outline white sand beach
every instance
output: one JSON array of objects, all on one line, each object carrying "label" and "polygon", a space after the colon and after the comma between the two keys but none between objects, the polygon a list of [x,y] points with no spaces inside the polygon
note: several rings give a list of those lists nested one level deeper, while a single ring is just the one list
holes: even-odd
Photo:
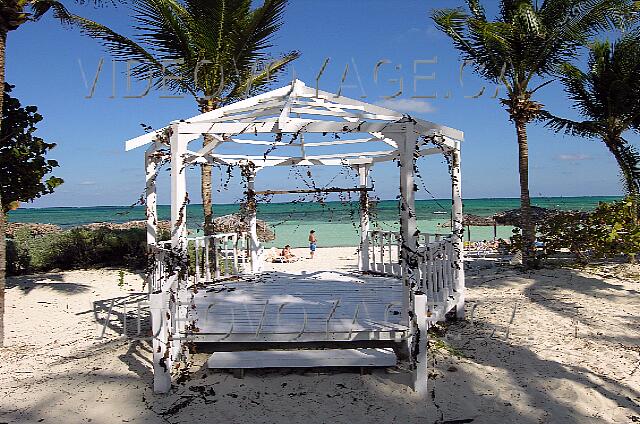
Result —
[{"label": "white sand beach", "polygon": [[[626,267],[627,277],[619,277],[620,270],[596,268],[591,271],[572,269],[545,269],[524,274],[509,268],[497,268],[477,259],[467,272],[467,320],[441,326],[446,344],[431,337],[429,400],[423,409],[407,384],[411,376],[401,366],[361,375],[358,371],[318,370],[247,371],[243,379],[206,369],[207,354],[195,354],[190,370],[177,380],[169,395],[154,395],[152,390],[151,353],[148,341],[136,341],[118,334],[118,320],[122,321],[122,311],[114,310],[112,323],[103,336],[93,314],[93,303],[142,291],[142,275],[127,273],[120,288],[118,270],[82,270],[9,278],[7,292],[7,346],[0,350],[0,423],[111,423],[118,422],[145,423],[237,422],[374,423],[438,422],[443,423],[621,423],[640,422],[640,296],[639,268]],[[315,259],[289,264],[272,264],[273,269],[285,272],[354,269],[357,257],[354,248],[320,248]],[[294,249],[295,255],[308,256],[306,249]]]}]

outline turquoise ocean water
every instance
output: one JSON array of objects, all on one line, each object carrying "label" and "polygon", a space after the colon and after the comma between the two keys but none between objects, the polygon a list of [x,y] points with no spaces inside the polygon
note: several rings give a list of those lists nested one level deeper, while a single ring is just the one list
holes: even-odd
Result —
[{"label": "turquoise ocean water", "polygon": [[[315,229],[320,246],[354,246],[358,244],[359,237],[358,233],[359,217],[357,203],[327,202],[323,204],[315,203],[271,203],[259,205],[258,218],[267,221],[276,232],[276,240],[268,245],[282,246],[288,244],[296,247],[306,246],[309,229]],[[104,206],[103,207],[45,208],[24,208],[9,213],[9,222],[32,222],[56,224],[66,228],[95,222],[120,222],[145,219],[143,206],[132,207]],[[440,224],[448,222],[451,209],[450,199],[442,200],[422,200],[416,202],[418,226],[422,232],[448,232],[447,228],[438,227]],[[593,210],[600,201],[613,201],[620,197],[552,197],[531,199],[534,205],[565,210]],[[464,201],[464,212],[482,216],[490,216],[498,212],[519,207],[519,199],[511,198],[498,198],[496,199],[469,199]],[[398,229],[398,204],[396,200],[378,201],[372,220],[372,228],[391,230]],[[201,226],[202,214],[201,205],[194,204],[188,206],[188,227],[195,230]],[[493,238],[493,227],[471,227],[471,240],[489,239]],[[214,205],[214,212],[217,217],[238,211],[239,205]],[[158,211],[161,220],[170,220],[170,206],[159,206]],[[508,238],[511,234],[511,227],[498,227],[498,237]],[[433,212],[446,212],[437,215]]]}]

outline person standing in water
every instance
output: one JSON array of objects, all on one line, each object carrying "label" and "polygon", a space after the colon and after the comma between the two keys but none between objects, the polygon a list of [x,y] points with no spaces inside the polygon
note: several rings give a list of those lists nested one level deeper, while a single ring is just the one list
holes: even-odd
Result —
[{"label": "person standing in water", "polygon": [[317,240],[315,234],[315,230],[311,230],[309,234],[310,252],[310,258],[312,259],[314,258],[314,254],[316,250],[317,246]]}]

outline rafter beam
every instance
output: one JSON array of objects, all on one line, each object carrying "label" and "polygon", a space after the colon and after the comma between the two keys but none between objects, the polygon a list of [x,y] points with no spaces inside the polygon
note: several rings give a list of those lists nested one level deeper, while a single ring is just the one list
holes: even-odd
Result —
[{"label": "rafter beam", "polygon": [[276,190],[271,190],[255,191],[254,194],[257,195],[269,195],[292,194],[304,194],[327,193],[356,192],[366,192],[373,191],[373,188],[367,187],[341,188],[337,187],[332,187],[328,188],[302,189]]}]

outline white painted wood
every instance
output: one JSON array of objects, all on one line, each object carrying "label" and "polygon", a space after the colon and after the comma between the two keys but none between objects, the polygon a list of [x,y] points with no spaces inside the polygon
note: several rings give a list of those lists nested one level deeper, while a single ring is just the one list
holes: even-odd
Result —
[{"label": "white painted wood", "polygon": [[145,152],[145,164],[146,176],[145,195],[146,199],[145,203],[147,236],[147,245],[155,245],[157,240],[157,197],[156,188],[157,166],[157,162],[152,156],[155,151],[155,146],[153,146]]},{"label": "white painted wood", "polygon": [[[369,255],[369,215],[368,211],[369,205],[369,200],[368,193],[363,190],[360,194],[360,245],[359,249],[360,255],[359,267],[360,271],[369,271],[369,266],[370,262]],[[367,188],[368,182],[368,174],[370,169],[370,165],[359,165],[357,168],[360,188]]]},{"label": "white painted wood", "polygon": [[[414,165],[415,167],[416,136],[413,130],[408,130],[403,134],[403,138],[398,140],[400,151],[400,231],[402,247],[400,254],[403,267],[406,267],[412,256],[416,254],[417,250],[417,227],[415,203],[415,193],[414,188],[415,180]],[[408,311],[412,309],[411,283],[409,273],[404,271],[403,276],[403,285],[404,289],[403,300],[403,310],[408,317]]]},{"label": "white painted wood", "polygon": [[416,328],[413,338],[413,352],[412,356],[415,360],[414,383],[414,389],[418,395],[426,400],[428,393],[427,383],[428,375],[427,358],[428,360],[427,343],[427,323],[426,319],[427,303],[427,298],[425,294],[416,294],[414,297],[414,312]]},{"label": "white painted wood", "polygon": [[[220,338],[251,341],[293,341],[294,337],[319,340],[348,340],[365,337],[380,340],[390,336],[381,333],[404,332],[408,329],[402,322],[400,307],[402,290],[400,281],[396,278],[353,276],[332,272],[322,272],[303,275],[269,274],[260,276],[255,283],[248,285],[242,281],[227,281],[224,286],[231,290],[216,292],[200,290],[195,294],[193,302],[194,308],[189,311],[188,319],[198,321],[198,332],[192,336],[210,336],[210,342]],[[259,337],[255,336],[259,326]]]},{"label": "white painted wood", "polygon": [[152,339],[153,352],[152,356],[153,360],[154,381],[153,385],[155,393],[167,393],[171,387],[171,376],[170,372],[172,363],[170,356],[167,351],[168,338],[169,334],[169,323],[166,318],[168,311],[168,297],[167,293],[149,294],[150,311],[152,324],[153,341]]},{"label": "white painted wood", "polygon": [[184,161],[184,155],[186,151],[186,143],[177,130],[177,124],[171,124],[172,133],[170,137],[171,149],[171,236],[172,248],[180,251],[186,256],[187,246],[186,233],[187,229],[186,222],[186,208],[188,199],[186,188],[186,169]]},{"label": "white painted wood", "polygon": [[458,296],[458,303],[456,306],[456,316],[461,319],[464,319],[465,285],[464,262],[464,242],[463,211],[461,187],[461,168],[460,141],[455,143],[455,148],[451,155],[451,162],[452,170],[451,174],[452,186],[452,227],[455,259],[454,257],[454,268],[455,290]]},{"label": "white painted wood", "polygon": [[207,362],[208,369],[247,369],[270,368],[298,368],[321,367],[390,367],[396,365],[397,359],[392,349],[371,348],[367,349],[332,349],[310,350],[274,350],[252,351],[217,352],[210,356]]},{"label": "white painted wood", "polygon": [[[168,363],[180,359],[184,341],[234,341],[271,342],[336,340],[406,340],[410,332],[418,347],[416,390],[423,395],[426,389],[426,353],[426,310],[432,312],[429,320],[444,319],[454,300],[459,312],[464,310],[464,273],[462,269],[462,237],[456,233],[462,226],[453,222],[454,237],[426,239],[419,252],[415,214],[414,161],[417,156],[440,153],[452,156],[453,221],[462,219],[462,201],[460,191],[460,144],[462,132],[425,121],[405,119],[398,112],[308,87],[297,79],[291,85],[170,125],[172,249],[186,256],[186,164],[203,163],[236,165],[251,160],[257,167],[309,165],[334,166],[353,166],[359,171],[360,185],[366,188],[368,168],[375,163],[396,160],[400,161],[401,229],[399,234],[380,231],[368,232],[369,216],[361,215],[361,247],[360,270],[370,269],[397,278],[384,278],[376,283],[343,281],[344,276],[314,281],[314,276],[280,278],[268,284],[241,285],[232,293],[211,293],[203,289],[191,299],[183,281],[165,271],[164,260],[171,253],[158,247],[154,252],[156,259],[151,286],[155,297],[152,324],[159,337],[154,343],[154,387],[159,391],[167,391],[172,381],[159,367],[158,354]],[[248,236],[222,235],[194,240],[196,251],[196,282],[212,281],[209,246],[223,254],[225,276],[238,275],[250,255],[254,273],[261,271],[261,250],[252,213]],[[167,140],[160,140],[166,128],[129,140],[125,146],[130,149],[154,143],[146,152],[148,243],[168,247],[157,240],[155,178],[158,155],[150,156],[159,146],[163,148]],[[235,143],[261,146],[300,147],[300,156],[269,156],[217,153],[218,147]],[[307,148],[363,144],[382,141],[393,149],[387,150],[307,155]],[[369,133],[373,138],[343,139],[305,143],[304,133]],[[297,143],[243,139],[259,134],[298,134]],[[192,152],[187,143],[209,133],[216,141],[205,148]],[[417,147],[417,136],[436,135],[439,143],[423,141]],[[196,321],[200,331],[186,333],[185,324]],[[407,264],[418,258],[416,269],[407,269]],[[253,191],[255,171],[247,184]],[[214,279],[221,277],[217,265]],[[409,325],[410,314],[416,319]]]},{"label": "white painted wood", "polygon": [[377,232],[373,231],[369,233],[369,241],[371,253],[371,270],[377,270],[376,253],[376,233]]},{"label": "white painted wood", "polygon": [[[153,144],[145,153],[145,169],[146,173],[145,196],[146,230],[147,249],[148,253],[152,252],[152,247],[156,246],[157,238],[157,197],[156,188],[157,166],[157,162],[152,155],[155,151],[155,147]],[[154,283],[158,277],[155,273],[157,268],[155,266],[147,276],[147,287],[150,294],[154,289]]]},{"label": "white painted wood", "polygon": [[251,272],[255,274],[261,272],[263,266],[262,261],[263,259],[259,253],[261,249],[260,241],[259,241],[257,233],[257,207],[255,195],[255,180],[256,174],[253,169],[248,171],[246,176],[247,192],[247,202],[256,206],[247,211],[247,220],[248,234],[250,243],[251,261]]}]

